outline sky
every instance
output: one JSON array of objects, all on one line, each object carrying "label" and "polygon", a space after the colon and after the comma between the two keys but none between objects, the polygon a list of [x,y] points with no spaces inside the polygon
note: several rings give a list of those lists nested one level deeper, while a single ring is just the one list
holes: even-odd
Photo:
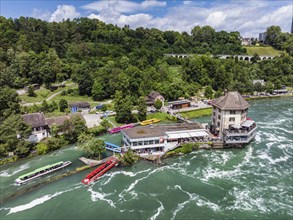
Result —
[{"label": "sky", "polygon": [[283,32],[290,32],[293,13],[293,0],[209,0],[195,0],[191,1],[175,0],[101,0],[94,1],[82,0],[14,0],[0,0],[0,15],[6,17],[19,18],[20,16],[37,18],[51,22],[59,22],[65,19],[72,19],[80,17],[87,17],[93,19],[98,19],[108,24],[111,23],[121,27],[127,24],[132,28],[142,27],[151,28],[157,28],[161,30],[172,30],[181,32],[185,31],[190,32],[194,26],[201,26],[208,25],[219,31],[223,30],[228,31],[239,31],[243,37],[258,37],[258,34],[265,31],[268,26],[275,25],[280,26]]}]

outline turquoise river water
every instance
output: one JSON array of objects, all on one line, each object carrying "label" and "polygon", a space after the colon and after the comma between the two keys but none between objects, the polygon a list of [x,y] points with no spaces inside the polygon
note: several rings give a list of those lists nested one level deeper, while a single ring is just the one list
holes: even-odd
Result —
[{"label": "turquoise river water", "polygon": [[[258,133],[254,141],[242,149],[210,150],[199,150],[183,156],[170,158],[164,160],[165,165],[156,166],[148,162],[142,161],[130,167],[124,168],[114,168],[91,186],[85,186],[80,182],[90,170],[87,170],[45,185],[22,195],[9,200],[2,204],[0,211],[1,219],[128,219],[269,219],[293,219],[293,188],[292,161],[293,151],[292,140],[293,130],[292,97],[285,98],[251,101],[251,107],[249,111],[249,117],[253,118],[258,124]],[[1,188],[1,197],[5,198],[17,191],[33,187],[42,179],[22,186],[14,186],[14,180],[20,175],[42,166],[62,160],[70,160],[74,163],[62,171],[52,174],[46,178],[53,176],[82,165],[77,158],[84,154],[74,146],[70,146],[46,155],[19,161],[0,168]],[[122,136],[118,135],[103,135],[104,140],[119,144]],[[197,120],[203,122],[208,122],[210,118],[204,117]]]}]

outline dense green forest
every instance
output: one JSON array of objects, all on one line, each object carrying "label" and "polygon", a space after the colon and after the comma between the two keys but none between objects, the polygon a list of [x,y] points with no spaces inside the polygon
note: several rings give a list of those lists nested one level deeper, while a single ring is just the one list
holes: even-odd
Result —
[{"label": "dense green forest", "polygon": [[[0,16],[0,85],[15,88],[21,88],[26,85],[34,83],[44,84],[48,87],[53,83],[62,81],[71,78],[78,83],[79,94],[92,96],[96,100],[100,100],[113,97],[116,91],[123,91],[124,96],[129,95],[135,99],[154,89],[162,93],[168,99],[175,99],[181,96],[191,96],[202,86],[212,85],[213,90],[238,89],[242,92],[252,92],[252,80],[260,78],[275,84],[292,84],[292,58],[287,55],[268,61],[250,63],[245,61],[225,60],[214,59],[208,56],[196,56],[186,59],[168,58],[164,57],[164,53],[226,54],[245,54],[245,49],[241,47],[240,34],[236,32],[228,33],[224,31],[217,32],[212,28],[208,26],[201,27],[197,26],[192,29],[191,34],[172,31],[161,31],[157,29],[138,28],[133,30],[126,26],[122,28],[96,20],[84,18],[79,18],[72,21],[68,20],[58,23],[53,23],[31,18],[7,19]],[[268,29],[269,44],[286,45],[281,41],[287,42],[290,37],[280,37],[280,29],[273,26]],[[170,66],[180,66],[178,75],[171,73]],[[271,34],[275,29],[276,35]]]},{"label": "dense green forest", "polygon": [[[217,32],[212,28],[208,26],[201,27],[197,26],[193,28],[190,34],[185,32],[165,31],[140,27],[134,30],[126,26],[122,28],[96,20],[81,18],[59,22],[49,22],[31,18],[7,19],[0,16],[0,155],[6,155],[9,151],[21,156],[27,155],[32,146],[21,138],[28,138],[30,127],[24,123],[19,114],[23,111],[20,106],[20,99],[15,90],[34,83],[42,84],[49,88],[54,83],[70,79],[78,84],[78,88],[71,92],[81,95],[86,95],[96,100],[102,100],[110,98],[122,100],[120,109],[131,113],[132,106],[138,104],[139,97],[146,95],[152,90],[158,91],[168,100],[174,100],[180,97],[190,97],[194,95],[202,88],[206,88],[206,96],[212,98],[214,89],[217,97],[223,90],[237,90],[243,93],[250,93],[254,91],[269,91],[280,88],[284,85],[292,86],[293,81],[292,70],[293,61],[292,54],[292,34],[283,34],[279,27],[272,26],[268,28],[268,39],[266,43],[287,52],[271,60],[258,61],[259,56],[255,54],[251,62],[234,59],[219,59],[211,57],[212,54],[245,54],[246,50],[241,46],[240,33],[223,31]],[[71,133],[80,122],[69,121],[61,140],[54,137],[45,144],[49,151],[52,145],[60,147],[67,143],[75,142],[78,136]],[[165,57],[164,53],[186,53],[201,54],[186,58]],[[265,86],[251,83],[255,79],[263,79],[267,82]],[[51,102],[52,108],[58,108],[57,103]],[[80,133],[86,129],[83,123],[81,128]],[[145,113],[141,112],[138,117],[145,117]],[[44,146],[40,146],[41,152],[44,152]],[[34,95],[30,87],[29,94]],[[15,139],[16,134],[22,139]],[[75,137],[72,141],[69,137]]]}]

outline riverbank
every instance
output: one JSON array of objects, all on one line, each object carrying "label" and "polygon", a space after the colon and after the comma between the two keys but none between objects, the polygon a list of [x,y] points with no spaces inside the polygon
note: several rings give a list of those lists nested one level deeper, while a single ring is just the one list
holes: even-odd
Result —
[{"label": "riverbank", "polygon": [[257,96],[253,96],[246,98],[244,99],[248,101],[250,100],[263,99],[279,98],[286,97],[293,97],[293,95],[291,92],[290,94],[274,95],[269,95],[271,96],[265,95]]}]

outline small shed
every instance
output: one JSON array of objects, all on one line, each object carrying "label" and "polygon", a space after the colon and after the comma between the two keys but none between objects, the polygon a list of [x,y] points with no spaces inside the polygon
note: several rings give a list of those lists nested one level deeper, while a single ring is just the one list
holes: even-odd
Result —
[{"label": "small shed", "polygon": [[80,111],[89,111],[90,109],[90,104],[88,102],[80,101],[81,102],[77,102],[69,103],[70,108],[72,113],[74,113]]},{"label": "small shed", "polygon": [[191,106],[191,101],[187,100],[179,100],[177,101],[169,102],[169,106],[170,105],[172,109],[177,109],[186,108]]}]

